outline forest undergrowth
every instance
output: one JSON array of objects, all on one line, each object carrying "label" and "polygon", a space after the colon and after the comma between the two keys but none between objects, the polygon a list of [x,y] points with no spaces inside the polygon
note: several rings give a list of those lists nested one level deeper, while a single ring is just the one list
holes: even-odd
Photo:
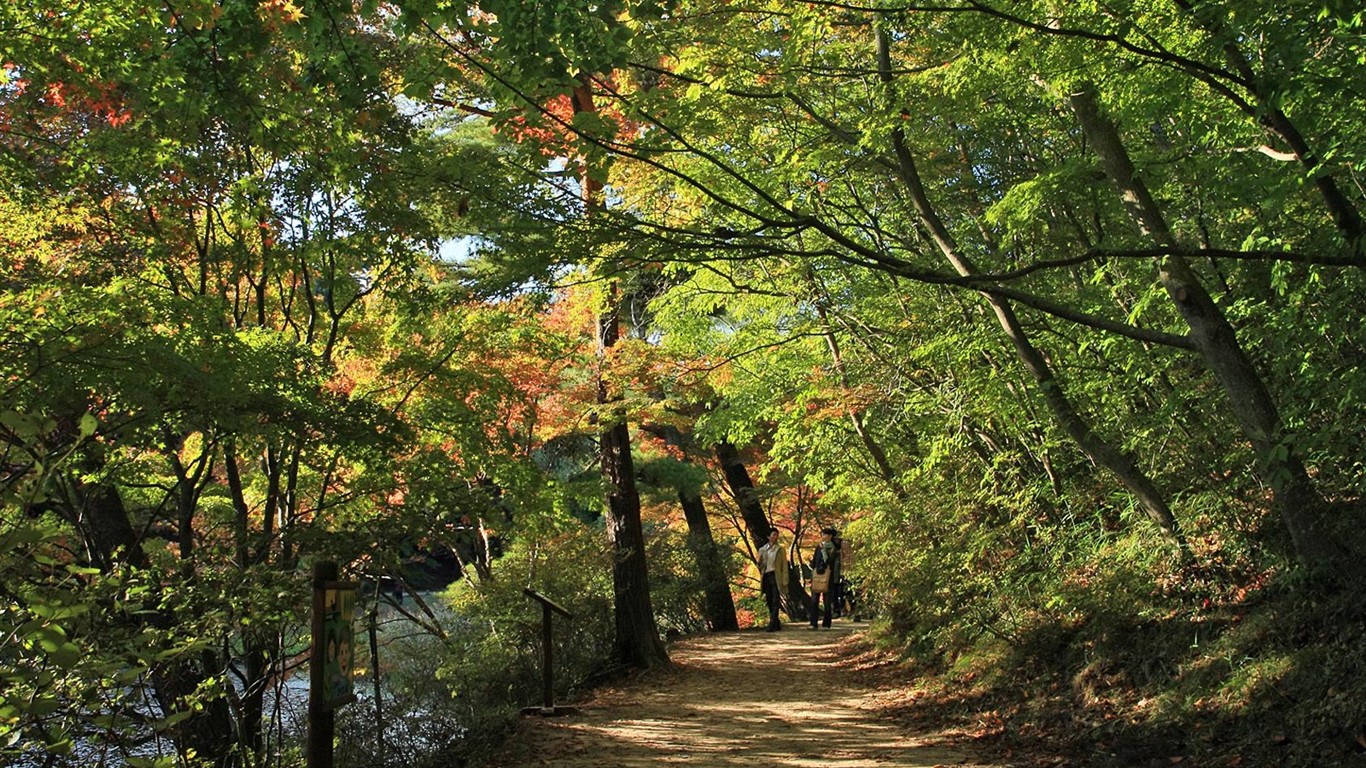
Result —
[{"label": "forest undergrowth", "polygon": [[1173,573],[1171,583],[1144,592],[1128,590],[1111,577],[1088,585],[1089,609],[1066,618],[1040,613],[1018,622],[1009,634],[962,622],[951,646],[899,631],[895,622],[878,624],[874,644],[899,659],[898,674],[911,691],[894,715],[909,723],[957,728],[970,741],[996,749],[1014,764],[1112,767],[1160,765],[1309,768],[1366,765],[1366,684],[1361,673],[1366,667],[1366,616],[1358,586],[1335,585],[1292,571],[1242,572],[1218,562]]}]

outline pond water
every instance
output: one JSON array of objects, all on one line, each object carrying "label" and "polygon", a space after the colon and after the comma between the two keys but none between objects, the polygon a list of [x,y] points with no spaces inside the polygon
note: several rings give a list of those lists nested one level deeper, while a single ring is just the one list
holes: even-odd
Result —
[{"label": "pond water", "polygon": [[[381,665],[380,691],[384,701],[385,742],[407,751],[431,749],[465,732],[459,725],[436,717],[417,701],[391,690],[386,668],[416,655],[430,672],[439,663],[441,643],[393,606],[381,605],[376,621]],[[174,744],[148,727],[132,727],[134,720],[152,722],[164,716],[148,684],[111,692],[108,698],[122,703],[120,721],[130,725],[111,735],[108,729],[92,729],[74,740],[70,754],[54,757],[34,742],[6,768],[120,767],[129,765],[129,758],[142,759],[175,756]],[[288,661],[289,669],[275,677],[265,697],[264,735],[268,753],[278,755],[292,746],[299,746],[306,736],[309,693],[309,666],[305,657]],[[374,741],[374,688],[368,637],[368,612],[358,612],[353,622],[356,670],[353,678],[356,701],[338,712],[338,735]],[[434,593],[420,596],[447,632],[459,631],[460,622]],[[244,691],[238,674],[227,675],[238,699]],[[82,717],[88,722],[115,714],[110,710]],[[410,597],[402,602],[409,612],[422,615]],[[292,634],[303,638],[302,628],[294,628]]]}]

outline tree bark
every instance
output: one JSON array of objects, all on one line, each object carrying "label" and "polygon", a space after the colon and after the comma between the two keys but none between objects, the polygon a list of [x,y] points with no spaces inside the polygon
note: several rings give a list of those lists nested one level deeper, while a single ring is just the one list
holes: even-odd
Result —
[{"label": "tree bark", "polygon": [[[1265,478],[1273,490],[1275,506],[1289,530],[1298,557],[1308,567],[1333,569],[1346,563],[1346,552],[1332,535],[1326,508],[1285,430],[1274,399],[1266,383],[1238,341],[1236,333],[1185,259],[1174,254],[1157,259],[1158,278],[1190,331],[1190,336],[1206,365],[1223,387],[1239,426],[1263,462]],[[1068,96],[1083,131],[1141,233],[1163,246],[1178,246],[1177,239],[1168,226],[1158,204],[1137,173],[1113,122],[1102,113],[1094,88],[1088,84]]]},{"label": "tree bark", "polygon": [[172,738],[183,760],[190,761],[190,755],[195,755],[196,764],[205,764],[220,768],[234,768],[243,764],[236,751],[232,728],[232,718],[226,699],[221,695],[207,701],[200,700],[203,708],[193,709],[191,702],[196,701],[198,688],[216,672],[217,662],[216,654],[206,651],[193,658],[172,660],[152,673],[153,689],[164,714],[189,710],[194,713],[171,728]]},{"label": "tree bark", "polygon": [[[273,639],[250,626],[239,626],[243,647],[244,673],[241,712],[238,727],[241,741],[254,756],[259,756],[264,747],[264,733],[265,697],[273,664],[278,648]],[[236,564],[243,574],[250,568],[255,558],[265,553],[253,553],[251,547],[250,514],[239,466],[236,438],[230,437],[223,441],[223,458],[226,483],[234,511],[233,524]],[[272,514],[268,509],[265,516],[268,520]]]},{"label": "tree bark", "polygon": [[242,696],[242,712],[239,726],[240,740],[255,758],[259,758],[264,747],[264,732],[265,698],[274,656],[272,647],[259,632],[244,630],[242,632],[244,667],[244,690]]},{"label": "tree bark", "polygon": [[[229,768],[239,763],[235,753],[231,714],[225,698],[221,696],[199,701],[199,707],[190,706],[200,685],[218,672],[219,661],[215,652],[204,652],[169,659],[153,670],[151,676],[153,691],[165,715],[187,710],[193,713],[171,729],[171,737],[182,756],[193,753],[214,766]],[[72,488],[73,494],[69,502],[75,506],[77,514],[72,517],[90,522],[84,527],[91,539],[91,549],[98,554],[97,566],[108,572],[121,565],[144,571],[150,566],[117,489],[106,483],[85,484],[78,481]],[[150,614],[149,621],[162,630],[173,628],[178,621],[173,614],[163,609]]]},{"label": "tree bark", "polygon": [[86,549],[93,565],[108,574],[122,563],[142,570],[148,567],[148,560],[142,548],[140,537],[132,525],[116,488],[103,483],[87,484],[78,480],[72,485],[69,503],[75,508],[69,518],[75,521],[86,542]]},{"label": "tree bark", "polygon": [[[613,570],[615,625],[615,654],[620,661],[631,666],[646,668],[668,662],[668,655],[659,636],[650,597],[639,494],[636,485],[629,430],[622,414],[611,413],[600,434],[601,467],[607,487],[607,527],[613,551]],[[602,355],[616,343],[619,331],[613,294],[599,321],[599,350]],[[597,385],[599,405],[609,405],[614,401],[600,372]]]},{"label": "tree bark", "polygon": [[711,631],[727,631],[739,629],[735,606],[718,548],[713,538],[703,501],[698,493],[680,487],[678,494],[681,507],[689,530],[688,543],[696,559],[698,571],[704,586],[706,619]]},{"label": "tree bark", "polygon": [[[725,478],[735,500],[752,541],[755,552],[766,543],[770,532],[775,529],[764,512],[752,480],[735,446],[727,441],[721,441],[715,445],[715,452]],[[806,610],[810,597],[799,578],[788,578],[788,612],[793,619],[801,620],[806,617]],[[800,560],[800,550],[796,557],[790,559],[794,567]]]}]

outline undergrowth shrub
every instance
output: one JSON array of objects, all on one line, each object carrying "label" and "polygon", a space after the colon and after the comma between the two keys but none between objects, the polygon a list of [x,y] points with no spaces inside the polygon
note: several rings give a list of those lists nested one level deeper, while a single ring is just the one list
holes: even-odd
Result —
[{"label": "undergrowth shrub", "polygon": [[[572,620],[554,616],[556,698],[563,700],[594,680],[608,665],[612,646],[611,571],[602,530],[578,525],[532,545],[520,541],[511,545],[488,582],[458,581],[440,596],[452,617],[445,623],[445,636],[424,633],[386,647],[386,723],[399,724],[390,748],[406,738],[406,752],[380,758],[363,722],[351,726],[357,737],[338,756],[338,766],[443,766],[480,758],[499,743],[524,707],[541,704],[542,606],[523,594],[524,587],[536,590],[572,614]],[[373,717],[373,712],[356,706],[350,714],[356,718]]]},{"label": "undergrowth shrub", "polygon": [[927,487],[913,509],[888,505],[851,527],[848,535],[862,541],[858,571],[878,619],[872,637],[907,661],[950,718],[988,711],[992,725],[963,720],[969,732],[1086,756],[1085,765],[1117,767],[1193,758],[1196,765],[1297,766],[1366,766],[1366,643],[1366,610],[1355,589],[1329,584],[1299,569],[1264,531],[1275,527],[1264,504],[1211,490],[1188,495],[1177,510],[1191,551],[1186,561],[1132,508],[1089,513],[1077,506],[1050,509],[1020,497],[1013,508],[935,494]]},{"label": "undergrowth shrub", "polygon": [[[704,607],[704,583],[698,568],[696,557],[688,545],[686,532],[663,526],[650,526],[646,531],[651,600],[657,623],[663,636],[670,639],[703,631],[706,627]],[[728,562],[723,562],[723,567],[728,567]]]}]

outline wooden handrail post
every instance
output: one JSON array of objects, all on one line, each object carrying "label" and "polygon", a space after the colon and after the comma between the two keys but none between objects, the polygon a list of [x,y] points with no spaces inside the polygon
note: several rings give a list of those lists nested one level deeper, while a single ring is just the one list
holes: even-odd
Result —
[{"label": "wooden handrail post", "polygon": [[554,710],[553,669],[552,612],[551,605],[542,603],[543,625],[542,631],[543,649],[543,708]]},{"label": "wooden handrail post", "polygon": [[573,615],[543,595],[529,588],[524,588],[524,595],[540,603],[542,607],[543,668],[542,672],[543,692],[543,702],[541,707],[528,707],[523,710],[523,714],[537,714],[548,716],[573,713],[578,710],[572,707],[554,705],[553,664],[554,659],[552,623],[554,613],[558,613],[567,619],[572,619]]}]

